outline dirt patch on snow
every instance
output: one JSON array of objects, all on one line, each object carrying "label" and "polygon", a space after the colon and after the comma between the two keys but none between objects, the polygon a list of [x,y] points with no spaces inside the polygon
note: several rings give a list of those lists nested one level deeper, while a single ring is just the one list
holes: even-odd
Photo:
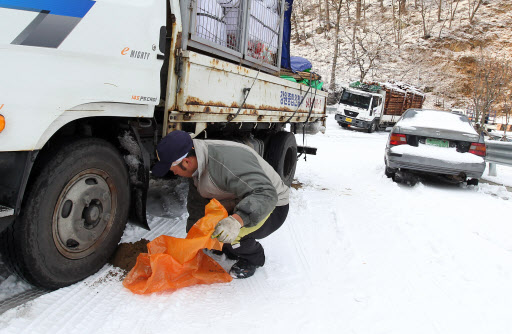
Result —
[{"label": "dirt patch on snow", "polygon": [[140,253],[148,253],[147,244],[151,241],[144,239],[142,239],[134,243],[123,243],[119,244],[114,254],[109,261],[110,264],[123,270],[126,272],[130,271],[134,267],[137,258]]},{"label": "dirt patch on snow", "polygon": [[295,189],[299,189],[303,187],[303,184],[298,181],[293,181],[291,185],[291,187]]}]

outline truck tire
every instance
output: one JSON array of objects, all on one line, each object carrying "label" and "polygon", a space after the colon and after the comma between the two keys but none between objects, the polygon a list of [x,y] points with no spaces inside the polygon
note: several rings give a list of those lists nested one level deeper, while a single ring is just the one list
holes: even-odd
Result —
[{"label": "truck tire", "polygon": [[368,129],[367,130],[368,133],[372,133],[377,130],[377,122],[375,121],[373,121],[370,125]]},{"label": "truck tire", "polygon": [[115,250],[124,230],[128,216],[130,199],[130,189],[127,169],[122,158],[115,147],[106,141],[94,138],[87,138],[70,142],[59,148],[56,153],[49,157],[48,162],[44,165],[27,190],[20,215],[15,222],[2,236],[2,250],[7,263],[17,274],[30,283],[46,289],[54,289],[70,285],[83,279],[96,272],[104,265]]},{"label": "truck tire", "polygon": [[348,124],[340,122],[339,121],[339,125],[343,128],[348,128]]},{"label": "truck tire", "polygon": [[267,150],[266,159],[279,175],[283,181],[287,186],[291,186],[295,174],[297,162],[297,144],[294,134],[283,131],[277,133],[270,138],[269,146]]}]

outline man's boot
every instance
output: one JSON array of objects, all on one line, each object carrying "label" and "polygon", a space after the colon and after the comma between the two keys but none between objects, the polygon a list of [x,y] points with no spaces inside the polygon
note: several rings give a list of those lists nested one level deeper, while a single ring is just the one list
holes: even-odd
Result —
[{"label": "man's boot", "polygon": [[250,263],[245,259],[240,259],[233,265],[230,271],[230,275],[234,278],[240,279],[245,278],[247,278],[253,276],[256,270],[259,266]]}]

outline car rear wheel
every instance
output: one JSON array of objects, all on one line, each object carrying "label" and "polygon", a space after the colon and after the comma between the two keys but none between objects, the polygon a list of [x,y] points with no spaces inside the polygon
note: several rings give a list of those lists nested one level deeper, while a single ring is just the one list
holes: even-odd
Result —
[{"label": "car rear wheel", "polygon": [[385,164],[385,173],[386,177],[390,178],[394,178],[396,171],[397,170],[389,167],[388,166],[386,157],[384,160]]},{"label": "car rear wheel", "polygon": [[386,166],[385,169],[385,175],[389,178],[393,178],[395,175],[395,171],[392,169]]},{"label": "car rear wheel", "polygon": [[412,186],[416,185],[419,181],[418,177],[412,173],[400,170],[396,172],[395,173],[393,177],[393,181],[397,183],[406,184]]},{"label": "car rear wheel", "polygon": [[472,185],[477,186],[479,183],[479,179],[471,178],[473,179],[470,179],[466,181],[467,185]]},{"label": "car rear wheel", "polygon": [[122,235],[127,219],[130,200],[130,192],[128,174],[123,160],[116,148],[106,141],[93,138],[75,140],[63,146],[54,153],[27,190],[20,216],[13,225],[4,233],[2,246],[9,265],[23,278],[34,285],[49,289],[55,289],[75,283],[98,271],[113,253]]}]

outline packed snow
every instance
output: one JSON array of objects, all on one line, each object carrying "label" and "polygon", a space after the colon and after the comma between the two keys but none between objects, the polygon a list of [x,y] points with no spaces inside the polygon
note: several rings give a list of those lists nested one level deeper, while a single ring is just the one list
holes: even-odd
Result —
[{"label": "packed snow", "polygon": [[487,164],[486,169],[482,177],[484,180],[509,187],[511,187],[511,192],[512,190],[512,168],[507,166],[501,165],[496,165],[497,172],[497,176],[490,176],[489,173],[489,164]]},{"label": "packed snow", "polygon": [[[193,286],[176,291],[149,295],[135,295],[123,287],[121,272],[109,265],[82,282],[44,295],[26,304],[10,310],[0,316],[1,333],[304,333],[391,333],[395,334],[468,333],[508,334],[512,328],[512,284],[512,226],[508,217],[512,201],[512,195],[505,187],[482,183],[478,186],[420,183],[413,187],[395,184],[384,175],[384,150],[389,133],[379,132],[371,134],[340,128],[331,115],[328,120],[326,133],[306,137],[305,145],[318,148],[318,154],[299,161],[294,188],[291,192],[289,216],[282,228],[261,242],[266,249],[267,263],[251,278],[223,284]],[[123,242],[136,241],[143,237],[150,240],[162,234],[185,236],[187,182],[154,180],[148,202],[148,221],[153,230],[149,232],[129,224],[123,237]],[[500,166],[497,174],[512,181],[512,168]],[[225,268],[233,263],[222,257],[216,257]],[[302,145],[302,134],[296,140]]]},{"label": "packed snow", "polygon": [[484,162],[484,158],[473,154],[468,152],[464,153],[457,152],[456,147],[450,148],[438,147],[431,145],[420,144],[417,147],[409,145],[402,145],[391,147],[390,150],[391,153],[400,154],[405,154],[411,156],[427,158],[441,160],[446,162],[450,164],[471,163],[479,164]]}]

